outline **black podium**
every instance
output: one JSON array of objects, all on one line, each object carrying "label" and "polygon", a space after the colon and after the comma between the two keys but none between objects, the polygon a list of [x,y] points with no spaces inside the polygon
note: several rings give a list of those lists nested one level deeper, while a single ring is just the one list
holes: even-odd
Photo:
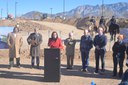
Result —
[{"label": "black podium", "polygon": [[44,49],[44,81],[47,82],[59,82],[60,80],[60,49]]}]

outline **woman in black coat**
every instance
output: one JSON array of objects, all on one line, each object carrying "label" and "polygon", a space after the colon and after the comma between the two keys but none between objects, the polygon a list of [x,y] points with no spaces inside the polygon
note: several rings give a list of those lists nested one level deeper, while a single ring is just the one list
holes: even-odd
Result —
[{"label": "woman in black coat", "polygon": [[113,76],[116,76],[117,74],[117,65],[119,62],[119,68],[120,68],[119,72],[119,76],[121,79],[123,72],[123,65],[125,57],[126,46],[125,45],[123,41],[122,42],[123,38],[123,35],[119,35],[118,38],[117,42],[115,42],[112,48],[113,52],[113,59],[114,67],[113,72]]}]

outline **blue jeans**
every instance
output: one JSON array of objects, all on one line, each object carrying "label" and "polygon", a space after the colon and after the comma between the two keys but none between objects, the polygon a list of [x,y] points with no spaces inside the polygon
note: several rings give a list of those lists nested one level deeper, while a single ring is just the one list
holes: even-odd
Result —
[{"label": "blue jeans", "polygon": [[87,68],[89,64],[89,51],[84,50],[86,51],[81,51],[82,63],[82,69],[87,69]]}]

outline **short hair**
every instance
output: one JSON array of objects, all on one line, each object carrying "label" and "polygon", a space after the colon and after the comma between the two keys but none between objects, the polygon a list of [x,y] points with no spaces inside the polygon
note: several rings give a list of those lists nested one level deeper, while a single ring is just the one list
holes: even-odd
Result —
[{"label": "short hair", "polygon": [[71,32],[68,34],[71,36],[73,36],[73,33]]},{"label": "short hair", "polygon": [[14,26],[13,32],[17,29],[19,33],[19,28],[15,27]]}]

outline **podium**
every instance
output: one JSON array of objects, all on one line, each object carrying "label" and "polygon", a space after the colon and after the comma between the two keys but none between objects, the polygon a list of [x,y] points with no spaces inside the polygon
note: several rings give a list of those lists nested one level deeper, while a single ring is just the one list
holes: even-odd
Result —
[{"label": "podium", "polygon": [[47,82],[59,82],[60,80],[60,49],[46,49],[48,48],[44,49],[44,81]]}]

